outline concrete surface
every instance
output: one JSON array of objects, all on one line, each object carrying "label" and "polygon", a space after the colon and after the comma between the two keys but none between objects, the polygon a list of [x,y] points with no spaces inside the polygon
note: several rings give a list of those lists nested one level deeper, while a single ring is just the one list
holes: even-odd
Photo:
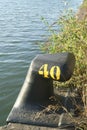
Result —
[{"label": "concrete surface", "polygon": [[[0,127],[0,130],[67,130],[65,129],[58,129],[58,127],[56,128],[46,127],[34,126],[22,124],[13,123],[9,123],[8,125]],[[76,130],[73,128],[68,128],[70,129],[66,129],[69,130]]]}]

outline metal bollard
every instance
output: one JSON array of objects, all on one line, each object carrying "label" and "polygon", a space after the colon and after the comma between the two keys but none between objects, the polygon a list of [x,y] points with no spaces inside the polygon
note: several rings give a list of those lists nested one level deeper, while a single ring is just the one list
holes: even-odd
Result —
[{"label": "metal bollard", "polygon": [[60,82],[64,82],[70,79],[73,73],[75,62],[75,58],[73,54],[72,53],[64,52],[65,53],[49,54],[45,54],[37,55],[33,60],[31,63],[30,67],[25,80],[22,88],[14,105],[7,119],[7,123],[20,123],[32,125],[47,126],[53,127],[57,127],[58,126],[59,114],[58,112],[51,112],[45,113],[44,110],[47,107],[52,105],[56,105],[58,102],[57,100],[55,101],[50,100],[50,97],[54,96],[53,81],[54,80],[56,80]]}]

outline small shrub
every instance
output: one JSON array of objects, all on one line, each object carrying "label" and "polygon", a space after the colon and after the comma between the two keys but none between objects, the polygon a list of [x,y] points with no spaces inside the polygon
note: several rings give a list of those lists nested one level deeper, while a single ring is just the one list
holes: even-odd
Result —
[{"label": "small shrub", "polygon": [[[78,87],[84,87],[84,83],[85,84],[87,85],[86,81],[87,75],[87,21],[79,21],[71,14],[73,13],[70,13],[65,16],[62,16],[58,21],[56,24],[61,27],[60,32],[58,33],[54,33],[54,30],[52,34],[52,28],[51,31],[52,35],[51,36],[48,41],[48,42],[43,44],[42,47],[43,50],[48,53],[52,53],[67,52],[71,52],[75,55],[76,61],[76,63],[74,73],[72,78],[68,83],[68,85],[72,85]],[[68,82],[66,82],[65,87],[67,83]]]},{"label": "small shrub", "polygon": [[[47,24],[49,31],[51,30],[51,35],[48,40],[48,42],[44,43],[43,44],[41,48],[42,48],[42,50],[48,53],[53,53],[66,52],[70,52],[74,54],[76,59],[76,63],[74,71],[72,78],[68,81],[64,83],[60,83],[55,81],[53,83],[54,87],[74,87],[78,88],[76,90],[80,89],[79,90],[80,97],[82,93],[82,89],[84,90],[83,88],[87,87],[87,21],[83,20],[82,21],[78,21],[76,17],[74,16],[72,12],[71,12],[65,16],[60,17],[60,18],[57,23],[55,21],[56,25],[60,26],[60,27],[57,34],[52,28],[50,28],[49,24]],[[87,120],[86,118],[86,123],[84,122],[81,122],[77,120],[75,120],[76,124],[78,124],[76,128],[76,130],[86,130],[87,128]],[[87,5],[87,0],[83,0],[85,1],[85,4],[83,5]],[[83,116],[83,118],[81,117],[83,121],[84,121],[85,118]],[[87,105],[84,101],[84,106]],[[86,102],[87,104],[87,101]]]}]

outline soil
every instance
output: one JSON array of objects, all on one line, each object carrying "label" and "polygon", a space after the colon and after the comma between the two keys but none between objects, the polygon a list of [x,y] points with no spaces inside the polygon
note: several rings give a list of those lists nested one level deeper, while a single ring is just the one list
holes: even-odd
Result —
[{"label": "soil", "polygon": [[83,8],[80,8],[76,15],[77,19],[80,20],[87,20],[87,8],[85,7],[81,7]]}]

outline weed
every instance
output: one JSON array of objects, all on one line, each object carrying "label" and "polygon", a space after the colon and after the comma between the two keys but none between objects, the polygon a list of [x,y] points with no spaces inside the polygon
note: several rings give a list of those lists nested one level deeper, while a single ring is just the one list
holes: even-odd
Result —
[{"label": "weed", "polygon": [[[85,94],[83,96],[82,90],[86,90],[84,89],[87,88],[87,21],[85,20],[78,21],[78,19],[74,16],[72,12],[68,12],[65,16],[60,17],[60,19],[56,22],[56,26],[60,26],[60,29],[58,33],[54,33],[56,32],[52,31],[52,28],[50,28],[51,32],[51,36],[49,37],[48,42],[44,43],[42,46],[42,50],[48,53],[53,53],[66,52],[70,52],[74,54],[76,59],[76,63],[74,71],[72,78],[68,81],[63,83],[60,83],[56,81],[53,82],[54,87],[68,87],[77,88],[77,90],[81,90],[80,92],[80,96],[82,97],[87,96],[87,92],[83,93]],[[78,126],[77,125],[76,130],[86,130],[87,128],[87,123],[82,123],[79,121],[75,121]],[[85,104],[86,100],[85,102],[83,98],[84,106],[87,109],[87,104]],[[50,27],[49,23],[48,25],[47,23],[48,28]],[[85,0],[86,2],[87,4],[87,0]],[[87,122],[87,117],[86,120]],[[87,110],[85,112],[87,114],[86,112]]]},{"label": "weed", "polygon": [[[76,59],[76,63],[74,73],[71,80],[66,83],[66,84],[78,87],[78,88],[80,87],[84,87],[85,84],[87,84],[86,82],[87,70],[87,61],[86,63],[87,59],[87,21],[83,20],[84,21],[78,21],[77,18],[72,15],[72,12],[70,12],[66,15],[61,17],[60,18],[56,24],[61,27],[61,28],[59,33],[54,33],[54,31],[51,31],[52,34],[49,39],[48,42],[43,44],[42,47],[43,50],[48,53],[53,53],[66,52],[70,52],[74,54]],[[52,30],[51,28],[50,30]]]}]

